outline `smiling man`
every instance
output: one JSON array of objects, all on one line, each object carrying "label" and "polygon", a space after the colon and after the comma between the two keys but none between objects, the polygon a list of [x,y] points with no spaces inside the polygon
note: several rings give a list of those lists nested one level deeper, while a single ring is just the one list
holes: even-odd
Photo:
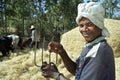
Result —
[{"label": "smiling man", "polygon": [[[110,35],[107,29],[105,28],[104,23],[104,17],[105,13],[104,9],[101,5],[101,4],[94,2],[91,2],[87,3],[82,3],[78,5],[78,14],[76,18],[76,21],[79,26],[79,30],[82,35],[84,38],[86,42],[85,46],[81,54],[76,61],[77,62],[72,61],[63,47],[60,43],[54,42],[50,42],[48,46],[50,52],[54,52],[60,55],[67,69],[71,74],[75,75],[75,80],[115,80],[115,65],[113,51],[112,49],[107,42],[105,38],[105,37],[109,37]],[[48,76],[56,79],[57,80],[67,80],[64,76],[59,73],[59,71],[55,70],[50,70],[52,66],[46,68],[47,65],[50,65],[48,64],[45,65],[43,66],[41,70],[42,70],[43,74],[44,77]],[[48,74],[48,73],[52,73],[53,74]],[[57,68],[53,68],[51,69],[55,69]],[[53,63],[52,65],[54,65]]]},{"label": "smiling man", "polygon": [[82,35],[86,41],[87,43],[91,42],[98,37],[99,37],[103,34],[101,34],[102,30],[95,25],[88,19],[84,17],[82,17],[79,24],[79,29]]}]

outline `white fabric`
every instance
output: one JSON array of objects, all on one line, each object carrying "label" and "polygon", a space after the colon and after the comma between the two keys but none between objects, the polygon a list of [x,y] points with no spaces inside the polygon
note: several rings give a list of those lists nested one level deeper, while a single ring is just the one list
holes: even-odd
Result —
[{"label": "white fabric", "polygon": [[91,2],[87,3],[80,3],[78,6],[78,14],[76,18],[76,21],[79,26],[79,22],[82,17],[86,17],[87,18],[99,28],[102,29],[102,36],[107,37],[111,36],[110,35],[110,34],[107,29],[106,27],[105,29],[104,23],[104,19],[105,11],[103,7],[102,7],[100,3],[94,2]]},{"label": "white fabric", "polygon": [[32,36],[31,34],[32,41],[39,41],[40,40],[40,36],[36,30],[32,30]]},{"label": "white fabric", "polygon": [[100,45],[100,43],[99,43],[94,46],[93,47],[88,53],[86,56],[87,57],[96,57],[98,49],[99,49]]},{"label": "white fabric", "polygon": [[31,26],[30,30],[31,29],[35,28],[34,24],[33,26],[32,24]]}]

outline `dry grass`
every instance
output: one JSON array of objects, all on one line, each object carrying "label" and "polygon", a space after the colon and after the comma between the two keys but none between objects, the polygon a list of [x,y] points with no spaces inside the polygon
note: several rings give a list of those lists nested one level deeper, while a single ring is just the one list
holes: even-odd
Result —
[{"label": "dry grass", "polygon": [[[24,54],[22,53],[24,52],[18,53],[23,55],[21,55],[16,56],[12,55],[9,60],[5,60],[1,62],[0,63],[0,80],[45,80],[45,78],[41,76],[41,73],[40,68],[35,66],[34,63],[34,51],[26,51],[28,52]],[[62,40],[61,42],[66,50],[69,54],[70,57],[75,61],[79,56],[85,42],[81,35],[80,35],[78,27],[77,27],[72,30],[62,35]],[[119,25],[120,21],[107,19],[106,21],[105,19],[105,23],[111,34],[111,37],[107,39],[109,44],[111,45],[115,53],[115,57],[116,55],[119,56],[120,54],[120,39],[119,41],[120,35],[120,27]],[[59,70],[72,80],[74,80],[74,76],[73,76],[68,72],[64,66],[64,65],[60,57],[58,55],[58,63],[57,65]],[[116,66],[116,80],[120,80],[120,76],[119,78],[120,72],[120,58],[115,58]],[[36,63],[40,65],[42,60],[41,57],[41,49],[37,51]],[[44,61],[48,61],[48,51],[44,51]],[[55,54],[52,54],[52,60],[50,61],[56,62],[55,60],[56,56]]]}]

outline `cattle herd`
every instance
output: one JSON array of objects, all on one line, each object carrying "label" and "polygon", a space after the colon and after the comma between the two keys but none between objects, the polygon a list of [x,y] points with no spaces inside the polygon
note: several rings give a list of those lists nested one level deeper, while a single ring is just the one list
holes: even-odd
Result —
[{"label": "cattle herd", "polygon": [[28,38],[24,39],[17,35],[13,34],[9,35],[0,37],[0,52],[2,53],[2,57],[9,56],[10,55],[10,51],[14,52],[15,49],[21,49],[21,50],[25,48],[26,47],[28,47],[31,41],[31,38]]}]

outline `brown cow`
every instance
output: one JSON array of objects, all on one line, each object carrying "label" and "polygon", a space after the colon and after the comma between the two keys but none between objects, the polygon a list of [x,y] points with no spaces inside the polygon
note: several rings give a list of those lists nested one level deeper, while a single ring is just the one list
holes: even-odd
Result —
[{"label": "brown cow", "polygon": [[32,40],[31,38],[27,38],[23,40],[22,44],[22,48],[29,47],[30,44]]}]

